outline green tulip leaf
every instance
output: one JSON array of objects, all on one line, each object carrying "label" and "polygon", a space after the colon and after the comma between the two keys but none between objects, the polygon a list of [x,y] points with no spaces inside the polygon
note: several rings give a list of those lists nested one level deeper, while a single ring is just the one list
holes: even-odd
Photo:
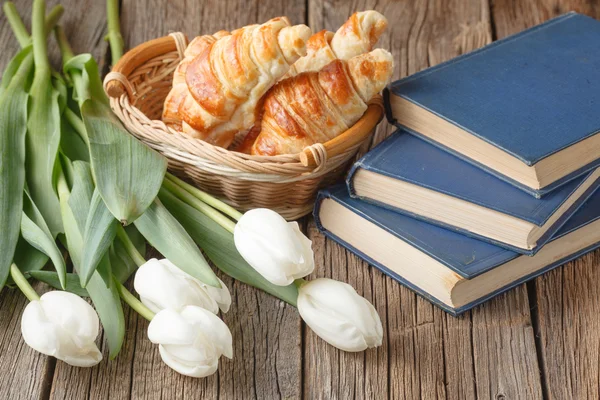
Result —
[{"label": "green tulip leaf", "polygon": [[54,176],[61,133],[60,110],[58,102],[59,92],[53,88],[51,80],[51,73],[49,68],[38,68],[37,65],[30,93],[30,110],[27,123],[26,148],[27,155],[26,160],[26,172],[27,182],[31,197],[40,210],[54,237],[63,230],[60,215],[60,208],[58,198],[54,188]]},{"label": "green tulip leaf", "polygon": [[179,268],[208,285],[220,287],[220,284],[216,276],[206,261],[197,245],[178,221],[165,207],[157,198],[147,210],[134,223],[135,226],[152,246]]},{"label": "green tulip leaf", "polygon": [[119,120],[112,111],[103,90],[96,62],[88,53],[71,58],[65,65],[65,71],[81,75],[75,86],[82,116],[88,139],[93,173],[97,187],[107,207],[116,219],[127,225],[136,220],[154,202],[163,180],[167,165],[165,158],[136,139],[126,131]]},{"label": "green tulip leaf", "polygon": [[208,257],[221,271],[235,279],[264,291],[296,307],[298,294],[297,287],[293,284],[286,286],[280,286],[272,284],[261,275],[245,261],[236,249],[232,234],[207,216],[184,202],[165,189],[161,189],[159,197],[175,218],[180,221],[190,235],[204,251]]},{"label": "green tulip leaf", "polygon": [[[84,233],[84,241],[83,256],[79,272],[81,279],[81,286],[85,288],[87,284],[96,268],[108,250],[115,237],[118,224],[118,222],[106,207],[97,189],[93,193]],[[108,282],[113,282],[111,277]]]},{"label": "green tulip leaf", "polygon": [[0,237],[0,290],[4,285],[7,279],[19,237],[23,202],[23,193],[26,178],[25,167],[25,144],[27,128],[28,102],[28,95],[25,88],[33,67],[33,58],[29,49],[29,54],[25,55],[20,64],[18,70],[14,75],[0,97],[0,181],[2,185],[0,192],[0,229],[2,233]]},{"label": "green tulip leaf", "polygon": [[94,187],[90,164],[82,161],[75,161],[72,163],[73,169],[73,184],[69,199],[69,206],[72,211],[77,227],[80,232],[85,232],[85,228],[89,207],[91,203],[94,190]]},{"label": "green tulip leaf", "polygon": [[16,248],[14,258],[14,262],[22,273],[27,277],[29,272],[41,270],[45,266],[49,259],[47,255],[31,246],[22,236],[20,236]]},{"label": "green tulip leaf", "polygon": [[[89,212],[93,190],[93,184],[89,175],[86,171],[85,163],[74,162],[74,169],[75,173],[72,192],[70,191],[64,179],[59,179],[58,186],[61,210],[68,250],[76,272],[78,272],[82,261],[83,241],[83,234],[85,226],[85,220]],[[117,356],[122,346],[125,333],[125,324],[123,310],[118,291],[111,281],[108,287],[104,277],[110,276],[110,261],[107,261],[108,257],[104,257],[103,262],[93,274],[86,287],[101,321],[109,347],[109,355],[112,360]],[[79,216],[72,209],[78,210]]]},{"label": "green tulip leaf", "polygon": [[80,285],[80,280],[78,275],[73,273],[67,273],[66,278],[66,288],[63,289],[62,287],[57,273],[53,271],[30,271],[30,276],[35,279],[45,283],[56,289],[63,290],[70,292],[82,297],[89,297],[89,294],[86,289],[82,288]]},{"label": "green tulip leaf", "polygon": [[79,160],[89,162],[89,154],[87,145],[81,137],[76,132],[69,122],[64,118],[61,119],[61,134],[60,151],[73,161]]},{"label": "green tulip leaf", "polygon": [[113,275],[119,282],[124,283],[128,280],[131,275],[136,271],[138,267],[134,261],[130,257],[121,241],[115,240],[109,250],[109,254]]},{"label": "green tulip leaf", "polygon": [[52,260],[64,290],[66,283],[66,265],[63,257],[50,231],[39,210],[29,196],[26,191],[24,197],[23,211],[21,221],[21,232],[22,236],[31,246],[45,254]]}]

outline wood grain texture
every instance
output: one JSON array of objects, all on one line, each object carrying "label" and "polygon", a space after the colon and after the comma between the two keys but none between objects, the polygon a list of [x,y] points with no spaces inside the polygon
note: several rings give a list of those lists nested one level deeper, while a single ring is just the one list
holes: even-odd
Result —
[{"label": "wood grain texture", "polygon": [[[375,305],[381,317],[385,333],[383,347],[356,354],[340,352],[316,337],[301,321],[295,309],[270,296],[224,277],[233,297],[231,311],[223,316],[234,336],[234,360],[223,359],[216,375],[205,379],[186,378],[172,371],[161,361],[157,347],[147,340],[148,322],[126,308],[127,336],[121,353],[115,361],[107,361],[108,351],[99,337],[106,360],[92,369],[77,369],[34,352],[23,343],[20,333],[20,316],[27,300],[13,289],[0,292],[0,398],[107,399],[176,399],[185,398],[230,399],[321,398],[325,399],[380,398],[512,399],[549,397],[558,399],[599,397],[600,311],[600,250],[536,279],[535,284],[523,285],[457,318],[451,317],[319,234],[311,218],[302,221],[315,249],[316,269],[312,277],[331,277],[348,282]],[[288,15],[294,23],[308,22],[313,29],[336,30],[353,11],[375,8],[386,16],[391,24],[378,45],[393,52],[396,63],[395,80],[473,49],[572,9],[600,19],[600,1],[572,0],[491,0],[364,1],[319,0],[269,1],[122,0],[122,26],[127,48],[173,31],[182,31],[192,36],[264,21],[273,16]],[[92,51],[102,66],[109,63],[104,35],[104,2],[67,0],[63,23],[76,51]],[[0,58],[1,69],[18,47],[4,19],[0,16],[0,39],[5,46]],[[30,0],[19,0],[16,7],[29,19]],[[377,142],[394,130],[385,123],[378,128]],[[59,62],[55,46],[51,40],[52,62]]]},{"label": "wood grain texture", "polygon": [[[29,300],[17,289],[4,288],[0,294],[0,372],[0,399],[46,399],[48,395],[56,361],[33,350],[23,340],[21,334],[21,319],[22,313]],[[49,289],[46,285],[37,283],[33,285],[40,295]]]},{"label": "wood grain texture", "polygon": [[[222,358],[219,370],[214,376],[201,380],[182,377],[162,363],[157,347],[151,344],[146,337],[147,322],[137,318],[137,323],[128,327],[135,331],[135,350],[131,360],[133,371],[131,396],[135,398],[213,398],[236,399],[299,398],[301,387],[301,348],[300,319],[296,309],[266,294],[240,283],[234,283],[231,279],[222,277],[230,289],[233,301],[231,309],[223,318],[231,330],[234,340],[234,360]],[[288,15],[293,23],[304,23],[305,5],[303,1],[258,1],[254,2],[236,1],[210,1],[206,2],[188,1],[169,2],[124,0],[122,6],[122,20],[123,34],[127,47],[132,47],[144,41],[161,36],[173,31],[182,31],[190,37],[225,29],[231,30],[248,24],[263,22],[275,16]]]},{"label": "wood grain texture", "polygon": [[[540,277],[530,284],[536,300],[536,319],[538,343],[546,397],[552,399],[583,399],[599,397],[599,377],[600,349],[598,335],[600,324],[600,275],[597,268],[600,263],[600,252],[596,251]],[[576,11],[596,18],[600,18],[600,3],[574,0],[560,1],[539,0],[527,2],[500,1],[495,0],[492,9],[498,38],[515,33],[569,11]]]},{"label": "wood grain texture", "polygon": [[[483,399],[506,393],[508,398],[519,398],[525,395],[540,397],[541,390],[533,332],[531,325],[525,285],[505,295],[505,301],[495,300],[459,318],[450,317],[394,281],[373,270],[332,242],[324,240],[311,223],[310,233],[317,250],[317,276],[328,276],[347,281],[376,305],[386,329],[387,344],[364,355],[377,354],[366,361],[358,355],[352,364],[341,363],[346,355],[326,345],[308,330],[305,337],[305,371],[312,371],[305,375],[304,391],[307,398],[321,397],[326,398],[349,395],[367,399],[371,393],[359,383],[366,379],[380,378],[387,371],[388,385],[379,380],[375,386],[382,397],[401,398],[474,398],[479,394]],[[487,1],[453,2],[446,1],[349,3],[330,1],[310,1],[309,24],[316,30],[324,28],[334,30],[355,10],[374,8],[383,13],[391,23],[389,32],[381,39],[379,45],[393,52],[396,62],[396,79],[411,74],[489,43],[492,37],[492,26]],[[355,384],[349,388],[340,379],[345,376],[355,376]],[[378,137],[383,137],[392,129],[388,126]],[[512,343],[509,338],[517,336],[522,342]],[[497,325],[488,324],[495,319],[504,322]],[[521,383],[528,383],[525,388],[518,388]],[[378,299],[385,292],[384,302]],[[508,344],[511,352],[504,352]]]}]

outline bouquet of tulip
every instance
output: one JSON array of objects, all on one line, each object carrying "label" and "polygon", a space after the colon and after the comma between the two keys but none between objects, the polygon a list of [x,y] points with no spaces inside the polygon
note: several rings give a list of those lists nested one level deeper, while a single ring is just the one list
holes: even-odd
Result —
[{"label": "bouquet of tulip", "polygon": [[[24,342],[36,350],[75,366],[87,367],[98,364],[103,357],[95,343],[102,323],[111,359],[117,356],[124,340],[125,325],[122,301],[149,321],[148,338],[157,345],[166,364],[185,376],[202,377],[215,373],[221,355],[232,358],[232,334],[217,314],[228,312],[232,300],[226,285],[215,275],[204,255],[225,274],[265,291],[298,308],[301,317],[318,336],[344,351],[358,351],[381,345],[383,331],[376,309],[349,285],[329,279],[303,280],[315,268],[311,242],[300,230],[297,222],[288,222],[272,210],[254,209],[243,214],[217,199],[166,172],[166,160],[127,133],[110,109],[94,59],[88,54],[74,55],[61,27],[56,25],[64,9],[58,5],[46,17],[44,0],[33,1],[31,38],[11,2],[5,3],[4,10],[22,49],[5,69],[0,86],[0,230],[0,288],[17,286],[30,301],[21,317]],[[107,0],[109,39],[114,63],[123,52],[119,27],[117,1]],[[47,36],[54,31],[63,59],[63,73],[51,70],[47,54]],[[57,289],[39,296],[31,285],[30,279],[42,281]],[[144,258],[146,241],[165,257],[161,260]],[[131,276],[139,299],[123,286]],[[43,269],[50,260],[55,270]],[[83,297],[91,298],[91,306]]]}]

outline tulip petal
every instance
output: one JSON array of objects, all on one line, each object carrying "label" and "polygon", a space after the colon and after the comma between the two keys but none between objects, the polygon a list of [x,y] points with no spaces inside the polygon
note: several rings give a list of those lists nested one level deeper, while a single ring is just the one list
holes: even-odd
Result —
[{"label": "tulip petal", "polygon": [[99,333],[99,319],[95,311],[92,306],[80,297],[72,293],[63,291],[51,291],[41,295],[40,302],[47,319],[69,333],[79,345],[84,345],[81,343],[93,342]]},{"label": "tulip petal", "polygon": [[179,310],[188,305],[193,305],[207,309],[216,314],[221,309],[227,311],[231,303],[231,299],[228,289],[221,280],[217,278],[222,288],[215,288],[204,283],[188,274],[166,259],[159,260],[151,259],[139,268],[135,276],[134,287],[140,296],[141,301],[154,312],[158,312],[163,309],[168,308]]},{"label": "tulip petal", "polygon": [[33,349],[41,353],[52,356],[56,354],[59,342],[55,325],[48,321],[41,305],[39,301],[31,301],[25,308],[21,320],[21,330],[24,341]]},{"label": "tulip petal", "polygon": [[256,209],[246,212],[238,222],[234,230],[234,242],[240,254],[254,269],[273,284],[284,286],[291,284],[295,279],[306,276],[314,270],[314,257],[312,249],[312,243],[300,230],[297,222],[288,222],[275,212],[267,209]]},{"label": "tulip petal", "polygon": [[102,355],[95,343],[99,328],[98,316],[92,307],[80,297],[68,292],[52,291],[41,296],[40,300],[30,302],[24,310],[21,322],[21,329],[23,337],[26,343],[35,350],[47,355],[55,357],[71,365],[82,367],[88,367],[98,364],[102,359]]},{"label": "tulip petal", "polygon": [[57,357],[68,364],[77,367],[91,367],[98,364],[103,358],[102,354],[96,345],[92,343],[85,348],[80,350],[80,354],[68,355],[63,356],[65,357]]},{"label": "tulip petal", "polygon": [[383,329],[380,318],[373,305],[357,293],[350,285],[327,278],[320,278],[304,284],[299,290],[298,309],[303,319],[318,335],[329,343],[345,351],[360,351],[367,348],[382,345]]},{"label": "tulip petal", "polygon": [[171,368],[181,374],[184,375],[197,378],[207,377],[215,373],[218,367],[218,359],[213,360],[212,364],[188,364],[175,357],[165,350],[164,346],[160,345],[159,350],[162,360]]},{"label": "tulip petal", "polygon": [[197,336],[194,329],[177,311],[170,309],[164,309],[156,314],[151,321],[148,327],[148,337],[150,341],[156,344],[170,344],[181,345],[193,343]]},{"label": "tulip petal", "polygon": [[191,306],[187,306],[181,312],[182,316],[191,323],[196,325],[201,331],[212,343],[220,354],[222,354],[231,359],[233,357],[232,338],[231,332],[225,323],[215,315],[202,308]]},{"label": "tulip petal", "polygon": [[364,351],[368,346],[366,340],[359,329],[349,321],[345,320],[343,316],[329,310],[325,311],[317,307],[313,304],[307,304],[311,299],[304,296],[301,300],[299,296],[298,303],[298,309],[302,318],[305,322],[317,335],[330,344],[342,350],[351,352]]}]

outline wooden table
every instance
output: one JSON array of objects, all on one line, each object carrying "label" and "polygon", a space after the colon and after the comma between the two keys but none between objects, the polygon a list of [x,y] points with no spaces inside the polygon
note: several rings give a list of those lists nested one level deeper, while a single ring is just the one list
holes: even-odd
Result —
[{"label": "wooden table", "polygon": [[[250,287],[227,280],[233,299],[232,311],[223,316],[234,337],[234,360],[223,360],[217,374],[205,379],[192,379],[176,374],[162,363],[157,349],[146,337],[147,322],[126,309],[127,337],[119,357],[90,369],[77,369],[32,351],[20,338],[20,317],[26,301],[20,293],[5,288],[0,295],[0,399],[67,398],[219,398],[260,399],[287,398],[437,398],[460,399],[599,398],[600,309],[600,251],[585,256],[505,294],[455,319],[324,238],[317,230],[311,217],[304,219],[304,227],[314,244],[316,263],[315,277],[331,277],[348,282],[376,306],[386,330],[383,347],[357,354],[344,353],[326,344],[304,326],[294,308]],[[306,23],[314,29],[336,30],[353,11],[374,8],[386,15],[391,24],[379,45],[392,51],[396,61],[395,78],[400,78],[573,9],[600,19],[600,2],[579,0],[363,1],[349,3],[329,0],[208,1],[122,0],[122,29],[128,47],[173,31],[182,31],[192,36],[259,22],[284,14],[296,23]],[[110,62],[106,41],[104,0],[63,0],[67,12],[62,21],[76,52],[92,52],[106,71]],[[3,16],[0,23],[0,38],[3,48],[0,59],[2,69],[18,47]],[[30,1],[18,1],[18,9],[29,19]],[[51,45],[53,62],[58,63],[57,46]],[[379,134],[390,133],[390,127],[382,124]]]}]

